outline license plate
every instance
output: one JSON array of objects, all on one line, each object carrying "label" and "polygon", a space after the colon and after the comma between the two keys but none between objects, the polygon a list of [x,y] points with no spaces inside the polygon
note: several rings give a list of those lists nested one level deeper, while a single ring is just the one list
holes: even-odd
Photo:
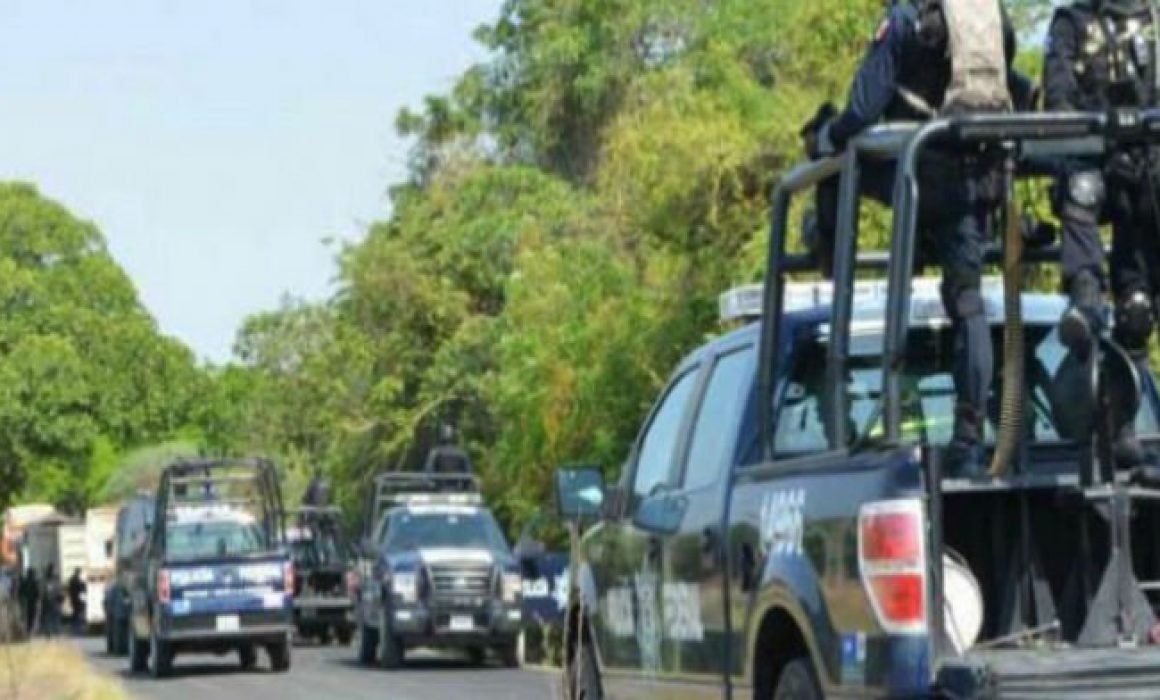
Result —
[{"label": "license plate", "polygon": [[472,631],[474,628],[474,622],[472,617],[468,616],[452,616],[450,619],[450,629],[457,632]]},{"label": "license plate", "polygon": [[240,621],[238,615],[223,615],[216,617],[216,631],[221,632],[234,632],[240,630]]}]

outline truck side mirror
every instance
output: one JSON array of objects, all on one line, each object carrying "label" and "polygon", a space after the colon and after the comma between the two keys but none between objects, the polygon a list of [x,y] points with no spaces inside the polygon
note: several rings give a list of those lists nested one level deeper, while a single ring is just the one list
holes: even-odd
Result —
[{"label": "truck side mirror", "polygon": [[586,519],[598,519],[602,517],[605,497],[605,485],[603,475],[600,469],[595,467],[569,467],[558,470],[556,477],[556,499],[560,517],[566,521],[578,521]]}]

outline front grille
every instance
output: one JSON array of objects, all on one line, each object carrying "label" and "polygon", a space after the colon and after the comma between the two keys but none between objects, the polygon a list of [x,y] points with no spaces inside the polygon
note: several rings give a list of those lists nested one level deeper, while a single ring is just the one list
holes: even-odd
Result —
[{"label": "front grille", "polygon": [[439,564],[430,566],[430,572],[433,596],[438,600],[473,598],[487,598],[493,588],[493,571],[491,565],[467,564]]}]

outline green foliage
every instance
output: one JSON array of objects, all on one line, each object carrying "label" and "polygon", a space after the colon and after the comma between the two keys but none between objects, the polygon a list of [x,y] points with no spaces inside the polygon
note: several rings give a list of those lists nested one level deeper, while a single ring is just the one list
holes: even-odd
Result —
[{"label": "green foliage", "polygon": [[877,0],[660,0],[506,0],[497,20],[476,33],[492,57],[464,74],[453,90],[399,116],[396,126],[416,139],[410,180],[394,189],[394,215],[372,226],[366,240],[341,252],[337,293],[319,306],[296,303],[250,319],[238,337],[238,366],[218,370],[212,392],[223,411],[203,424],[215,449],[273,453],[289,466],[291,501],[308,473],[319,467],[332,478],[341,502],[358,507],[372,474],[419,466],[441,422],[457,424],[502,518],[519,524],[548,501],[553,468],[564,462],[597,462],[614,475],[667,373],[686,351],[716,332],[716,297],[731,285],[757,279],[770,188],[782,171],[801,157],[797,131],[823,100],[839,100],[883,10]]},{"label": "green foliage", "polygon": [[107,252],[104,240],[93,225],[73,218],[62,206],[42,198],[32,186],[0,183],[0,357],[0,506],[20,497],[50,501],[76,511],[96,500],[115,471],[117,454],[131,446],[165,438],[187,424],[204,382],[190,352],[178,342],[161,335],[138,301],[131,283]]}]

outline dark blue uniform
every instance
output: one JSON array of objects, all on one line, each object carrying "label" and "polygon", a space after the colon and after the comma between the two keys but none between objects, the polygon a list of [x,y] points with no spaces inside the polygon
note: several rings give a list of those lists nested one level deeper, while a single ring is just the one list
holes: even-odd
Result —
[{"label": "dark blue uniform", "polygon": [[[1091,337],[1104,326],[1103,292],[1109,287],[1099,226],[1109,220],[1114,228],[1109,280],[1116,305],[1115,339],[1133,358],[1142,377],[1148,377],[1148,343],[1155,324],[1156,295],[1160,288],[1160,218],[1157,212],[1160,161],[1154,148],[1115,145],[1102,161],[1076,161],[1068,164],[1057,185],[1056,206],[1063,228],[1062,258],[1065,284],[1073,300],[1061,323],[1061,336],[1072,348],[1085,353],[1091,346]],[[1088,0],[1058,8],[1051,22],[1044,65],[1044,97],[1047,110],[1104,112],[1114,108],[1149,108],[1157,105],[1153,21],[1149,4],[1143,0]],[[1124,416],[1115,448],[1117,465],[1123,469],[1143,463],[1157,463],[1158,457],[1142,448],[1135,435],[1132,416]]]},{"label": "dark blue uniform", "polygon": [[[919,165],[920,190],[918,220],[922,242],[919,255],[942,265],[942,300],[954,326],[956,358],[954,378],[958,402],[955,419],[955,446],[970,455],[962,462],[967,469],[977,469],[989,390],[993,377],[993,348],[980,290],[987,227],[986,217],[994,202],[990,167],[956,158],[931,154]],[[902,3],[891,5],[854,79],[846,108],[827,126],[829,140],[837,150],[868,127],[883,121],[914,121],[930,119],[942,105],[951,77],[951,66],[945,43],[928,43],[918,30],[919,13],[912,4]],[[818,214],[823,263],[827,263],[836,230],[837,179],[818,186]],[[894,163],[868,162],[863,166],[861,184],[864,194],[887,204],[891,202],[895,177]],[[1015,52],[1014,34],[1005,20],[1005,45],[1009,64]]]},{"label": "dark blue uniform", "polygon": [[[1099,223],[1109,219],[1113,227],[1113,249],[1111,261],[1111,287],[1117,302],[1116,338],[1142,365],[1146,365],[1148,340],[1152,330],[1153,298],[1160,285],[1160,245],[1155,208],[1156,186],[1156,154],[1141,149],[1117,149],[1103,162],[1071,162],[1058,187],[1057,206],[1063,227],[1063,274],[1075,304],[1097,328],[1102,318],[1102,290],[1108,288],[1103,249],[1099,236]],[[1116,12],[1097,11],[1095,3],[1079,2],[1057,10],[1051,23],[1044,66],[1045,103],[1048,110],[1104,112],[1113,107],[1150,107],[1156,104],[1151,12],[1146,3],[1141,2],[1136,12],[1121,5]]]}]

